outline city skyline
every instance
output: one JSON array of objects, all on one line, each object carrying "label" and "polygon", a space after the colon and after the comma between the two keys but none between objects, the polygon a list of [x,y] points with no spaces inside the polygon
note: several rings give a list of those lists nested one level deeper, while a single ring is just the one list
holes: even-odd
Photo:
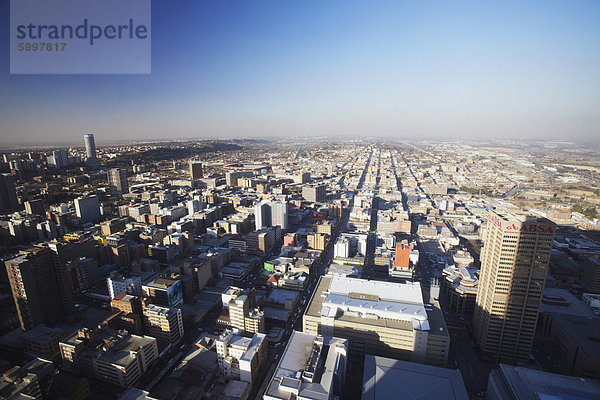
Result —
[{"label": "city skyline", "polygon": [[[404,2],[359,3],[335,2],[187,3],[181,7],[153,2],[153,58],[151,75],[8,75],[8,40],[0,41],[2,69],[0,103],[0,143],[4,146],[45,142],[80,143],[83,133],[94,132],[99,143],[120,140],[157,140],[175,138],[274,138],[301,136],[420,138],[563,138],[587,140],[596,138],[600,119],[600,22],[600,3],[580,1],[573,3],[531,1],[526,3],[442,2],[431,4],[412,4]],[[9,2],[0,5],[0,17],[8,23]],[[2,23],[5,34],[9,24]]]}]

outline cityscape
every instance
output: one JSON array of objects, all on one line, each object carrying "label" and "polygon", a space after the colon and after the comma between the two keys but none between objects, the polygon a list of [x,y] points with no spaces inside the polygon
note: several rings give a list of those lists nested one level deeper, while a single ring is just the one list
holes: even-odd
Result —
[{"label": "cityscape", "polygon": [[0,400],[600,400],[600,1],[384,0],[212,0],[167,2],[154,0],[6,0],[0,8],[0,152]]},{"label": "cityscape", "polygon": [[2,398],[24,395],[34,398],[164,399],[189,398],[239,399],[528,398],[532,393],[569,394],[591,399],[599,396],[600,358],[600,245],[598,149],[571,142],[518,143],[512,142],[417,142],[382,140],[317,141],[215,140],[98,147],[93,134],[84,134],[80,146],[44,151],[4,152],[2,164],[2,254],[5,266],[2,282]]}]

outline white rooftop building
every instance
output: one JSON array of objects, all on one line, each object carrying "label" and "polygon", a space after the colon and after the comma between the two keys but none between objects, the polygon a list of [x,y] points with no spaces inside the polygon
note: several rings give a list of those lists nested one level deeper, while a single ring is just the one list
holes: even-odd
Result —
[{"label": "white rooftop building", "polygon": [[347,340],[308,334],[294,331],[263,397],[266,400],[292,399],[305,400],[326,400],[342,396],[346,371],[347,355]]},{"label": "white rooftop building", "polygon": [[231,330],[227,330],[219,336],[215,343],[215,347],[217,352],[219,368],[222,374],[229,378],[232,378],[251,383],[255,382],[258,376],[259,370],[266,360],[266,335],[259,333],[254,334],[252,338],[235,335]]}]

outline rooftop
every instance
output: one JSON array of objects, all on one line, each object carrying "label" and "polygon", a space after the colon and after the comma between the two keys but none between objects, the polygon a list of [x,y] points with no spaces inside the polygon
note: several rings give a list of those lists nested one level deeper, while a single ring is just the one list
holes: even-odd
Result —
[{"label": "rooftop", "polygon": [[371,400],[397,398],[418,400],[468,400],[468,395],[460,371],[431,366],[369,355],[365,355],[362,400]]},{"label": "rooftop", "polygon": [[500,395],[507,395],[507,398],[517,398],[523,400],[554,399],[567,399],[590,400],[600,398],[600,384],[598,381],[575,377],[549,373],[521,367],[516,367],[500,364],[499,369],[491,372],[490,379],[494,379],[498,391]]},{"label": "rooftop", "polygon": [[577,345],[589,358],[600,359],[600,319],[596,318],[593,319],[584,317],[564,314],[552,316],[555,322]]},{"label": "rooftop", "polygon": [[427,312],[423,303],[420,283],[405,284],[364,280],[336,275],[322,277],[308,309],[307,315],[318,316],[324,316],[361,322],[365,324],[405,329],[430,330]]},{"label": "rooftop", "polygon": [[270,383],[264,395],[264,399],[290,399],[295,398],[327,400],[333,396],[334,381],[337,373],[346,369],[345,358],[347,341],[343,339],[324,337],[293,331],[288,343]]}]

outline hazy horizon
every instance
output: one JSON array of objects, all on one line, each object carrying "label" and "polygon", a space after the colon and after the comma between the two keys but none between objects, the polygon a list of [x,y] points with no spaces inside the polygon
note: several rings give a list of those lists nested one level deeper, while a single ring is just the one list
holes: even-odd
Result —
[{"label": "hazy horizon", "polygon": [[2,48],[0,87],[0,147],[46,143],[67,143],[82,146],[84,133],[93,132],[99,145],[119,140],[220,139],[281,137],[387,137],[401,139],[534,139],[597,140],[600,131],[600,2],[586,1],[563,2],[553,1],[504,2],[478,1],[422,3],[397,2],[319,1],[292,2],[270,1],[248,2],[194,1],[176,3],[152,2],[152,75],[9,75],[8,41],[9,2],[0,5]]}]

